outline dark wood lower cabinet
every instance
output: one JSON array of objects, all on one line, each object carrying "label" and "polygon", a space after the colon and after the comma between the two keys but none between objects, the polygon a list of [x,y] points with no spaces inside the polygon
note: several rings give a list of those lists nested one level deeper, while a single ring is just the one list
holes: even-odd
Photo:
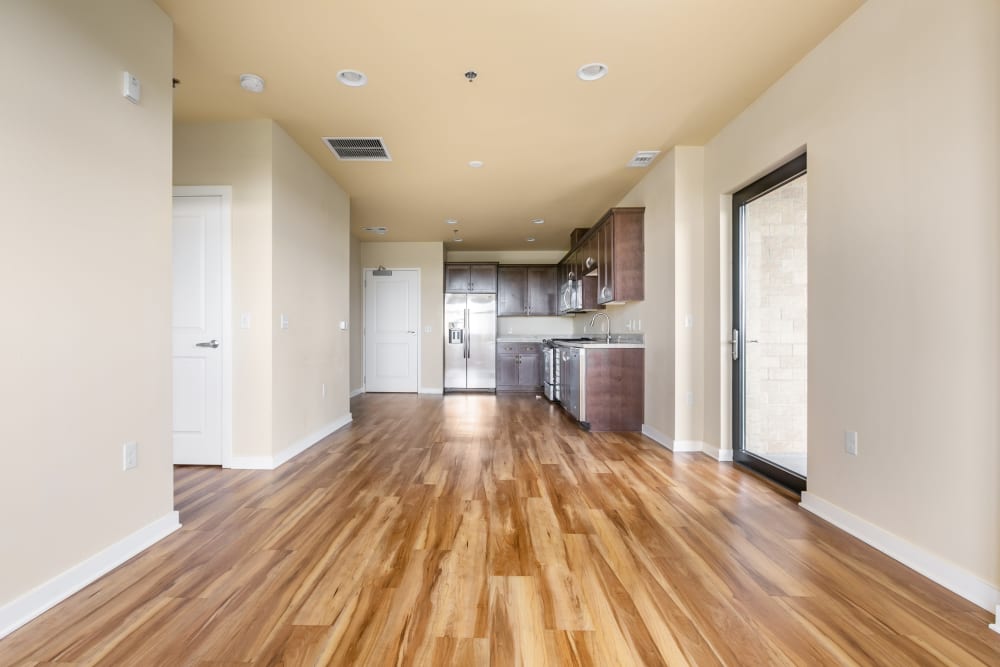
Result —
[{"label": "dark wood lower cabinet", "polygon": [[590,431],[641,431],[644,413],[644,350],[639,348],[590,348],[582,349],[562,348],[560,352],[561,370],[561,402],[565,410]]},{"label": "dark wood lower cabinet", "polygon": [[643,423],[644,399],[644,349],[590,349],[586,351],[584,400],[586,405],[585,417],[591,431],[640,431]]},{"label": "dark wood lower cabinet", "polygon": [[540,345],[529,343],[498,343],[497,348],[497,360],[496,365],[497,391],[526,392],[537,392],[541,390],[541,352]]}]

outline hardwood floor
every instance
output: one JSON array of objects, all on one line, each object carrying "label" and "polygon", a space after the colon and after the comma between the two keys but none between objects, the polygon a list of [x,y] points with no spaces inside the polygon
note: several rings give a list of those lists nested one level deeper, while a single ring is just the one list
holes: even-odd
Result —
[{"label": "hardwood floor", "polygon": [[274,472],[178,468],[175,494],[184,528],[0,642],[0,664],[201,665],[717,665],[1000,665],[1000,636],[987,630],[990,615],[809,514],[758,479],[698,454],[672,454],[639,435],[579,432],[556,408],[534,397],[367,395],[353,401],[354,423]]}]

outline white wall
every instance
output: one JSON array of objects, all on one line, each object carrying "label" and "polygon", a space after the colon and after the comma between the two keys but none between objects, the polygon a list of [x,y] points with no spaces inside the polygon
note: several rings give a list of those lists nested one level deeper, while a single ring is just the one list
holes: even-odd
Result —
[{"label": "white wall", "polygon": [[[272,310],[270,321],[273,344],[273,424],[272,447],[275,454],[315,441],[315,434],[325,432],[349,418],[350,368],[350,332],[339,328],[339,323],[350,321],[350,204],[347,194],[274,122],[272,126],[273,176],[272,255],[273,263]],[[289,329],[280,329],[281,314],[288,318]]]},{"label": "white wall", "polygon": [[[420,341],[421,357],[419,391],[429,393],[439,393],[443,391],[443,291],[444,253],[443,244],[439,242],[361,242],[361,259],[363,268],[377,268],[380,264],[391,269],[420,269],[420,294],[421,306]],[[431,332],[425,331],[425,327],[431,327]],[[359,359],[351,363],[362,363]]]},{"label": "white wall", "polygon": [[[729,350],[724,341],[730,324],[730,204],[727,196],[806,146],[809,154],[809,493],[997,587],[1000,582],[1000,443],[997,339],[1000,249],[997,219],[1000,172],[1000,4],[992,0],[880,0],[866,4],[705,147],[705,350],[706,406],[705,439],[718,446],[730,445]],[[859,431],[859,457],[847,456],[842,448],[844,430]]]},{"label": "white wall", "polygon": [[[0,60],[6,63],[0,115],[0,249],[0,300],[8,316],[0,337],[6,355],[0,380],[0,507],[4,507],[0,544],[0,626],[4,625],[5,604],[153,522],[173,515],[171,428],[171,204],[172,24],[151,1],[99,0],[83,3],[36,0],[7,0],[0,9]],[[135,105],[121,97],[122,71],[133,71],[142,81],[142,103]],[[122,444],[130,439],[139,442],[138,469],[122,471]]]}]

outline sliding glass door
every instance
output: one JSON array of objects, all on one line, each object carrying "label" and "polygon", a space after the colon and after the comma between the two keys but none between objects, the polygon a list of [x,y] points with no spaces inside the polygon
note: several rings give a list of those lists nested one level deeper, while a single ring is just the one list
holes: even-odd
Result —
[{"label": "sliding glass door", "polygon": [[806,157],[804,153],[733,195],[734,312],[731,343],[733,362],[733,432],[735,461],[754,470],[795,491],[805,491],[807,467],[807,270]]}]

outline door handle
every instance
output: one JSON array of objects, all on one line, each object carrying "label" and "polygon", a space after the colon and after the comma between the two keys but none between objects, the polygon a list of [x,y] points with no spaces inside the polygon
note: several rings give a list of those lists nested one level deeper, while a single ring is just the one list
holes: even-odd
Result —
[{"label": "door handle", "polygon": [[413,330],[408,330],[407,333],[410,334],[414,334],[417,332]]},{"label": "door handle", "polygon": [[200,342],[195,344],[196,347],[209,348],[219,348],[220,344],[217,339],[213,339],[206,342]]},{"label": "door handle", "polygon": [[733,361],[737,361],[739,358],[739,330],[734,328],[732,331],[732,336],[730,342],[732,349],[732,357]]}]

